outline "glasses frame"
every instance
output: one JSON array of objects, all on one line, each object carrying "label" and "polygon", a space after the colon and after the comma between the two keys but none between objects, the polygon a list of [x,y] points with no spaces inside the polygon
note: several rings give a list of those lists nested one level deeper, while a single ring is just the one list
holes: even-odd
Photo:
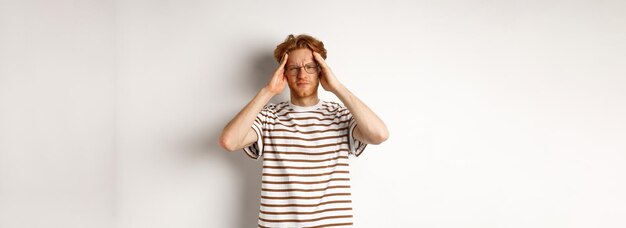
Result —
[{"label": "glasses frame", "polygon": [[[303,66],[296,66],[292,65],[290,66],[285,66],[284,73],[284,75],[291,76],[298,76],[302,68],[304,68],[304,71],[309,74],[314,74],[319,73],[321,69],[320,68],[319,64],[315,63],[316,62],[313,62],[306,64]],[[318,71],[314,72],[309,72],[307,69],[307,65],[312,64],[310,63],[314,63],[315,65],[315,67],[314,68]],[[294,70],[292,69],[297,69],[298,71],[294,74],[288,74],[289,70]]]}]

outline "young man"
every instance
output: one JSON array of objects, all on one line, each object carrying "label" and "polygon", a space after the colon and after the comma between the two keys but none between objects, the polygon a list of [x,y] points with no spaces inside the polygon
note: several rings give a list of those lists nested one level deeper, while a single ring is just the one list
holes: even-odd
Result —
[{"label": "young man", "polygon": [[[308,35],[289,35],[285,41],[277,46],[274,55],[280,64],[269,82],[225,127],[220,138],[220,145],[227,150],[232,151],[243,149],[248,156],[255,159],[263,158],[263,166],[261,203],[258,223],[259,227],[349,227],[353,226],[348,163],[348,154],[359,156],[367,144],[380,144],[388,138],[388,131],[382,120],[360,100],[338,81],[325,61],[326,51],[322,42]],[[317,93],[319,84],[326,90],[335,94],[344,104],[320,100]],[[282,92],[287,84],[290,90],[290,100],[275,104],[267,104],[272,97]]]}]

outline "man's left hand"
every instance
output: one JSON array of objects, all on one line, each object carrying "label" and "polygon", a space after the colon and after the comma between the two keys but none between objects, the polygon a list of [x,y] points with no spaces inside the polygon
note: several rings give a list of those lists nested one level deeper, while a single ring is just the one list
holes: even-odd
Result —
[{"label": "man's left hand", "polygon": [[317,52],[313,52],[314,57],[317,63],[320,67],[321,68],[320,77],[320,81],[323,88],[328,91],[334,93],[336,93],[341,86],[343,86],[337,79],[333,73],[330,68],[326,63],[322,56],[318,53]]}]

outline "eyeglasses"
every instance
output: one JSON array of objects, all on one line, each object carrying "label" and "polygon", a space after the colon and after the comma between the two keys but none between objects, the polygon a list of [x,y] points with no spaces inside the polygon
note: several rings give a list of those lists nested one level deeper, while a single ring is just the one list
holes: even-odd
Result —
[{"label": "eyeglasses", "polygon": [[314,74],[318,73],[320,69],[318,65],[314,63],[308,63],[310,64],[305,64],[305,65],[301,67],[297,66],[287,66],[285,72],[286,75],[289,76],[294,76],[299,74],[300,68],[304,68],[305,72],[309,74]]}]

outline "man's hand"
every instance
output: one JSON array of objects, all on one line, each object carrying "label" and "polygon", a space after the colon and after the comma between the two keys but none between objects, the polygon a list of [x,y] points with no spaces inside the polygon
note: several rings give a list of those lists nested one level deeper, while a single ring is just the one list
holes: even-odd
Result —
[{"label": "man's hand", "polygon": [[274,96],[280,94],[284,89],[287,84],[287,79],[284,73],[285,73],[285,65],[289,56],[286,52],[280,63],[280,64],[274,73],[269,83],[268,84],[265,88]]},{"label": "man's hand", "polygon": [[287,61],[288,54],[285,54],[280,62],[280,64],[274,73],[269,83],[264,87],[257,94],[225,127],[220,136],[220,145],[225,149],[229,151],[234,151],[240,149],[257,141],[258,137],[255,131],[251,128],[257,116],[272,97],[282,92],[287,84],[287,79],[284,74],[285,70],[284,68]]},{"label": "man's hand", "polygon": [[320,81],[324,89],[335,94],[350,111],[354,117],[357,123],[354,132],[354,137],[358,140],[370,144],[379,144],[386,140],[387,140],[389,134],[385,124],[376,114],[342,84],[336,78],[320,54],[316,52],[313,53],[315,59],[321,68]]},{"label": "man's hand", "polygon": [[324,89],[328,91],[336,94],[338,90],[339,89],[343,86],[337,79],[333,73],[320,54],[316,52],[313,53],[315,59],[317,63],[321,68],[320,79],[321,84]]}]

